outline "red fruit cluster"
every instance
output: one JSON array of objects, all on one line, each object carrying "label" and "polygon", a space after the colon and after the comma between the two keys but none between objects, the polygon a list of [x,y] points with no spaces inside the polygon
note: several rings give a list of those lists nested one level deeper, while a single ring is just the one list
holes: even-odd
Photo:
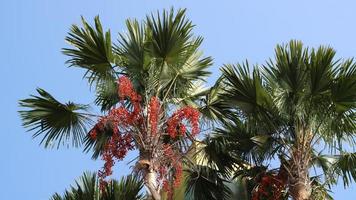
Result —
[{"label": "red fruit cluster", "polygon": [[127,154],[128,151],[134,149],[134,148],[131,135],[127,134],[122,134],[114,133],[110,140],[105,144],[104,149],[102,153],[102,160],[104,160],[105,161],[104,166],[102,170],[99,170],[98,174],[100,181],[100,185],[103,186],[107,183],[104,181],[106,177],[111,175],[112,173],[112,168],[115,163],[114,159],[119,161],[123,159]]},{"label": "red fruit cluster", "polygon": [[173,198],[173,188],[176,188],[180,186],[183,174],[183,165],[182,165],[179,152],[175,151],[170,144],[166,144],[164,145],[163,146],[163,153],[166,158],[170,164],[169,166],[171,169],[171,176],[167,177],[166,174],[167,171],[165,167],[159,170],[159,177],[164,180],[163,181],[163,188],[164,190],[167,194],[167,198],[168,200],[172,200]]},{"label": "red fruit cluster", "polygon": [[184,136],[186,132],[186,128],[184,124],[182,122],[184,119],[188,121],[191,125],[192,129],[191,132],[191,136],[194,137],[199,133],[199,111],[191,107],[185,107],[176,111],[168,121],[167,124],[167,133],[171,136],[169,137],[174,138],[180,135]]},{"label": "red fruit cluster", "polygon": [[[125,133],[119,133],[119,122],[125,125],[127,120],[119,120],[129,116],[127,110],[122,108],[118,108],[111,112],[110,112],[108,116],[100,118],[98,122],[90,132],[90,137],[95,140],[101,134],[112,134],[110,138],[104,146],[101,156],[105,163],[103,169],[99,171],[98,175],[100,179],[100,186],[103,190],[106,184],[104,179],[112,174],[112,168],[115,162],[114,159],[118,160],[122,160],[126,155],[128,151],[134,148],[131,134]],[[105,126],[107,131],[105,133]]]},{"label": "red fruit cluster", "polygon": [[128,97],[133,105],[133,110],[131,111],[127,110],[124,105],[120,105],[118,108],[114,108],[110,110],[108,115],[100,118],[98,122],[94,127],[89,133],[92,139],[97,139],[99,133],[105,134],[104,129],[106,126],[108,131],[110,131],[112,135],[105,145],[103,151],[101,155],[102,159],[105,163],[103,169],[99,171],[98,175],[100,179],[100,186],[102,190],[106,184],[105,177],[112,175],[112,168],[115,163],[115,160],[122,160],[126,156],[128,151],[134,149],[133,139],[130,133],[125,131],[127,127],[129,127],[135,124],[141,111],[140,102],[141,97],[134,90],[131,82],[128,78],[123,76],[119,78],[118,83],[118,88],[119,98],[123,100]]},{"label": "red fruit cluster", "polygon": [[183,167],[181,162],[177,162],[175,166],[174,179],[173,185],[175,188],[180,186],[183,174]]},{"label": "red fruit cluster", "polygon": [[269,175],[265,174],[261,179],[260,183],[259,183],[257,188],[254,192],[252,196],[252,200],[277,200],[282,199],[283,190],[285,189],[286,185],[286,183],[283,178],[278,175]]},{"label": "red fruit cluster", "polygon": [[98,121],[98,123],[90,130],[89,135],[94,141],[97,137],[98,133],[100,133],[104,131],[104,127],[106,122],[106,118],[105,117],[101,117]]},{"label": "red fruit cluster", "polygon": [[[101,156],[105,163],[103,169],[99,171],[98,175],[100,179],[100,186],[102,190],[107,185],[105,178],[112,174],[112,168],[116,161],[122,160],[126,156],[128,151],[133,149],[137,144],[139,149],[141,145],[153,145],[160,149],[156,150],[161,156],[156,157],[152,164],[157,171],[159,176],[157,181],[162,181],[163,187],[167,192],[170,199],[173,197],[173,188],[180,185],[183,169],[181,160],[182,154],[178,146],[168,144],[164,144],[161,135],[168,133],[172,139],[178,136],[185,136],[187,132],[186,122],[190,123],[190,136],[195,137],[199,132],[199,112],[195,109],[191,107],[182,108],[178,110],[167,120],[160,117],[161,112],[161,101],[156,97],[152,97],[147,105],[147,113],[143,111],[141,96],[137,94],[130,79],[122,75],[118,80],[118,95],[120,100],[118,107],[112,108],[106,116],[100,118],[97,123],[89,133],[89,135],[93,140],[97,140],[105,133],[109,138],[104,146]],[[149,141],[156,141],[159,143],[151,144]]]},{"label": "red fruit cluster", "polygon": [[128,97],[130,98],[132,102],[140,101],[141,99],[141,98],[136,92],[133,87],[132,83],[129,78],[125,76],[121,76],[118,80],[118,94],[120,99],[122,99],[126,97]]},{"label": "red fruit cluster", "polygon": [[160,103],[157,97],[152,97],[149,104],[148,110],[149,120],[151,128],[151,133],[152,135],[156,135],[157,131],[157,127],[158,119],[160,112]]},{"label": "red fruit cluster", "polygon": [[89,135],[91,139],[96,140],[98,133],[98,132],[100,133],[103,128],[100,128],[98,123],[93,127],[94,128],[90,130]]},{"label": "red fruit cluster", "polygon": [[172,200],[173,198],[173,193],[174,195],[173,191],[172,186],[170,181],[166,180],[164,180],[163,183],[163,188],[166,193],[167,197],[167,200]]}]

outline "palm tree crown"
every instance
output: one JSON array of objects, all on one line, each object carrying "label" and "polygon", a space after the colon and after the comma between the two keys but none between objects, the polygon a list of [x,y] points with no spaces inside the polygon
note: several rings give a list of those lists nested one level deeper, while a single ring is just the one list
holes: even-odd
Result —
[{"label": "palm tree crown", "polygon": [[[335,52],[331,47],[304,48],[301,42],[292,41],[287,45],[277,45],[275,52],[275,59],[271,59],[259,69],[257,65],[251,72],[248,62],[235,65],[225,65],[222,69],[222,75],[221,80],[216,87],[220,90],[220,97],[214,102],[212,112],[226,114],[220,117],[222,124],[219,128],[215,129],[215,134],[206,140],[205,154],[212,165],[221,170],[234,171],[236,176],[255,177],[255,188],[249,188],[257,193],[262,193],[264,180],[277,179],[283,183],[279,189],[275,183],[274,191],[286,192],[273,194],[275,199],[291,196],[295,199],[305,199],[316,198],[317,194],[322,194],[322,199],[330,198],[323,186],[334,184],[340,175],[343,179],[346,186],[355,178],[356,153],[345,152],[344,147],[345,142],[354,145],[356,128],[355,121],[356,92],[356,63],[351,59],[342,61],[335,59]],[[277,171],[266,171],[266,164],[278,157],[281,165]],[[322,173],[312,177],[308,174],[312,166],[321,168]],[[324,150],[324,146],[330,150],[330,155]],[[264,198],[261,196],[255,195],[254,199]],[[325,184],[319,183],[322,176]],[[271,180],[269,185],[274,184]]]},{"label": "palm tree crown", "polygon": [[[202,89],[201,84],[210,73],[207,69],[212,63],[211,57],[203,57],[199,48],[202,42],[202,38],[193,36],[192,32],[194,25],[185,16],[185,10],[180,10],[176,12],[172,10],[150,15],[141,24],[136,20],[126,20],[127,33],[119,35],[118,43],[112,43],[110,31],[104,32],[98,17],[95,18],[95,25],[91,26],[82,18],[83,28],[74,24],[65,40],[73,47],[63,49],[63,53],[70,57],[67,62],[70,66],[86,69],[84,77],[95,90],[96,94],[95,104],[102,111],[103,115],[95,115],[87,112],[88,106],[74,103],[61,103],[43,89],[38,89],[39,96],[32,96],[28,99],[20,100],[20,106],[27,109],[20,111],[24,126],[31,130],[36,130],[34,137],[41,137],[46,148],[56,143],[58,147],[71,141],[76,146],[85,145],[84,151],[93,151],[93,158],[101,156],[105,163],[104,170],[99,172],[99,177],[104,178],[110,174],[115,159],[121,160],[125,156],[127,151],[136,148],[139,152],[138,160],[135,168],[142,176],[152,198],[159,199],[163,180],[179,182],[177,177],[181,169],[181,161],[189,149],[195,134],[199,131],[198,124],[198,112],[193,108],[199,105],[197,100],[202,98],[206,91]],[[186,121],[191,122],[191,126],[187,126]],[[170,156],[161,155],[162,153],[169,154]],[[95,127],[93,121],[97,121]]]}]

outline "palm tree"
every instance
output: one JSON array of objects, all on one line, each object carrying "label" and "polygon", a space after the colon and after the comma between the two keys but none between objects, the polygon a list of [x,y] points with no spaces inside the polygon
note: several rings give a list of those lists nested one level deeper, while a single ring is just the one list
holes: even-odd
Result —
[{"label": "palm tree", "polygon": [[143,195],[140,193],[143,187],[143,182],[136,177],[130,176],[124,177],[119,181],[114,180],[109,183],[103,193],[99,188],[99,182],[96,174],[92,173],[84,173],[79,179],[79,181],[76,181],[75,186],[71,186],[70,189],[65,191],[63,196],[57,193],[52,196],[51,200],[127,200],[138,200],[143,199]]},{"label": "palm tree", "polygon": [[[291,197],[296,200],[323,199],[331,199],[327,189],[341,177],[346,187],[356,178],[356,154],[348,151],[355,143],[356,126],[355,122],[356,90],[356,63],[351,59],[343,60],[335,58],[335,52],[331,47],[304,48],[302,42],[292,41],[286,45],[278,45],[275,50],[275,58],[269,60],[263,67],[255,66],[251,71],[248,62],[235,65],[225,65],[222,69],[222,77],[215,87],[219,94],[211,98],[210,107],[206,109],[210,115],[220,119],[220,124],[211,136],[205,140],[204,153],[211,169],[217,169],[224,174],[231,174],[235,177],[240,177],[251,185],[249,190],[253,195],[249,198],[259,199],[258,193],[272,187],[271,195],[278,195],[278,199]],[[272,160],[279,160],[279,167],[275,169],[267,169]],[[312,168],[318,168],[311,177]],[[276,185],[272,180],[280,181]]]},{"label": "palm tree", "polygon": [[[113,154],[118,155],[117,150],[114,154],[107,146],[114,146],[109,142],[126,137],[126,148],[122,156],[126,155],[127,150],[136,148],[140,151],[135,169],[143,174],[144,182],[148,189],[147,193],[154,199],[160,199],[160,182],[155,181],[162,161],[165,156],[156,153],[164,151],[163,145],[174,147],[182,158],[188,150],[193,139],[192,132],[187,131],[184,137],[170,138],[166,131],[168,119],[185,117],[180,113],[173,113],[174,108],[183,108],[177,112],[184,112],[184,106],[199,106],[198,100],[206,93],[201,84],[209,74],[207,69],[212,63],[212,58],[203,56],[199,48],[203,40],[201,36],[193,36],[192,32],[194,25],[185,16],[185,10],[180,10],[176,12],[172,10],[150,15],[141,23],[136,20],[126,20],[127,33],[119,35],[118,43],[112,43],[110,31],[104,32],[98,16],[95,20],[95,25],[91,26],[82,18],[83,28],[74,24],[65,40],[73,47],[63,49],[63,53],[69,57],[68,63],[72,67],[78,67],[86,70],[84,76],[95,90],[96,96],[94,103],[101,110],[102,114],[88,113],[89,105],[70,102],[66,103],[61,103],[43,89],[37,89],[38,95],[33,95],[29,98],[20,100],[20,106],[26,109],[19,112],[23,122],[23,126],[34,132],[33,136],[42,138],[41,142],[45,147],[60,146],[70,143],[76,147],[83,144],[86,152],[93,151],[94,160],[100,156],[104,159],[111,157],[106,163],[102,176],[111,175],[108,165],[112,165]],[[121,123],[109,118],[118,110],[118,106],[131,114],[139,107],[140,116],[147,120],[140,122],[136,121],[125,134],[117,135],[112,123]],[[159,103],[159,112],[156,117],[159,134],[153,135],[151,117],[151,104],[156,98]],[[118,94],[119,86],[116,81],[130,79],[124,83],[131,85],[130,91],[140,98],[134,99],[127,94]],[[170,120],[178,123],[177,127],[181,132],[185,126],[176,120]],[[174,174],[178,171],[170,166]],[[94,126],[95,121],[99,122]],[[107,121],[103,124],[103,119]]]}]

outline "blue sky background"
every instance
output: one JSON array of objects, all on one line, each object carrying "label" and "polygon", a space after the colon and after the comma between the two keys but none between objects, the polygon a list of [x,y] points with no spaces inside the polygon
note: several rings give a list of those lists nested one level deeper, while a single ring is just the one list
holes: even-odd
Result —
[{"label": "blue sky background", "polygon": [[[86,81],[81,79],[84,71],[74,68],[67,68],[64,63],[67,58],[59,51],[66,46],[64,39],[71,24],[79,24],[81,14],[91,22],[95,15],[100,15],[104,27],[111,29],[113,40],[117,39],[117,33],[124,31],[124,19],[129,18],[143,19],[146,14],[164,8],[188,8],[188,16],[196,24],[195,33],[201,35],[205,38],[202,48],[206,54],[214,57],[213,75],[209,80],[210,85],[219,74],[219,67],[224,63],[235,63],[248,59],[250,63],[262,63],[273,55],[273,49],[277,43],[287,42],[291,39],[302,40],[306,45],[315,46],[322,44],[330,45],[337,50],[337,57],[348,58],[356,55],[356,28],[355,24],[356,14],[356,2],[343,0],[301,0],[297,1],[277,0],[259,1],[255,0],[243,1],[235,1],[163,0],[130,0],[123,1],[115,0],[62,0],[58,1],[40,0],[0,0],[0,45],[0,77],[1,96],[0,100],[1,112],[0,118],[1,130],[0,150],[2,154],[0,158],[0,199],[25,200],[46,200],[55,192],[61,192],[86,170],[98,170],[102,165],[101,161],[92,161],[89,154],[82,153],[81,149],[63,148],[59,150],[44,149],[38,145],[39,140],[32,140],[31,135],[22,128],[18,112],[18,100],[25,98],[34,93],[36,87],[42,87],[62,101],[72,101],[80,103],[91,103],[94,99]],[[356,185],[344,190],[341,183],[333,190],[335,199],[351,200],[356,198]],[[115,167],[116,177],[130,172],[125,161]]]}]

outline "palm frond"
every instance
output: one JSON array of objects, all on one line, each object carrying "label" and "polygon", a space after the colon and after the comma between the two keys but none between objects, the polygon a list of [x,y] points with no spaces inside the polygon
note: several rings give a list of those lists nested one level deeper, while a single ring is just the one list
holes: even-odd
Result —
[{"label": "palm frond", "polygon": [[[60,194],[56,193],[49,199],[52,200],[67,200],[64,198],[62,198]],[[66,199],[69,200],[69,198]]]},{"label": "palm frond", "polygon": [[141,191],[143,187],[143,181],[142,181],[136,177],[131,175],[125,177],[123,177],[118,181],[114,180],[109,184],[108,184],[106,188],[106,192],[102,194],[101,200],[136,200],[143,199],[143,195],[142,195]]},{"label": "palm frond", "polygon": [[262,132],[263,134],[259,133],[255,130],[250,128],[248,123],[242,122],[237,119],[229,124],[225,124],[220,128],[216,128],[213,133],[217,138],[222,137],[214,142],[225,141],[225,145],[227,149],[227,151],[240,161],[239,161],[242,165],[246,163],[253,163],[259,165],[268,158],[272,158],[279,150],[278,142],[276,142],[272,135],[267,132]]},{"label": "palm frond", "polygon": [[304,48],[302,42],[292,40],[286,45],[277,45],[275,52],[275,62],[270,61],[265,68],[265,74],[270,83],[278,83],[280,87],[292,94],[296,94],[303,89],[306,82],[307,74],[307,70],[306,70],[309,57],[308,49]]},{"label": "palm frond", "polygon": [[347,60],[341,64],[340,69],[336,78],[336,80],[332,88],[332,97],[334,102],[336,106],[336,110],[339,112],[343,112],[351,109],[355,109],[356,105],[356,93],[355,95],[356,87],[356,63],[352,60]]},{"label": "palm frond", "polygon": [[118,93],[118,89],[116,81],[112,80],[104,80],[96,84],[96,95],[95,104],[101,107],[101,111],[107,111],[109,110],[115,105],[119,102]]},{"label": "palm frond", "polygon": [[199,158],[198,163],[204,164],[205,163],[209,166],[218,170],[223,174],[227,176],[234,170],[237,165],[241,163],[241,159],[235,156],[228,150],[231,150],[231,143],[230,145],[228,139],[223,136],[219,135],[215,135],[215,136],[205,138],[203,142],[205,144],[204,145],[201,150],[197,155],[197,158]]},{"label": "palm frond", "polygon": [[194,86],[194,81],[200,80],[205,81],[204,78],[211,73],[206,70],[212,63],[212,59],[208,57],[201,58],[203,54],[198,50],[202,42],[202,37],[193,38],[192,30],[194,26],[191,21],[185,17],[185,10],[179,10],[175,13],[173,9],[169,11],[163,11],[163,13],[157,13],[157,16],[152,15],[146,19],[150,37],[148,44],[148,50],[154,61],[152,66],[158,70],[158,76],[153,76],[153,80],[149,81],[152,83],[152,87],[160,90],[160,94],[169,98],[176,97],[182,97],[186,95],[186,90]]},{"label": "palm frond", "polygon": [[308,63],[308,65],[310,72],[310,84],[309,84],[311,96],[315,96],[326,93],[330,88],[332,84],[336,71],[335,72],[335,67],[338,61],[335,61],[334,58],[336,51],[329,47],[325,47],[321,46],[316,50],[312,49],[310,57],[310,63]]},{"label": "palm frond", "polygon": [[[251,74],[250,69],[248,62],[245,63],[234,65],[225,65],[222,69],[223,74],[222,75],[225,86],[223,96],[223,101],[230,106],[231,109],[240,113],[243,117],[253,119],[257,122],[262,126],[263,125],[272,129],[276,129],[281,125],[277,123],[280,117],[278,112],[273,105],[271,96],[266,88],[264,87],[261,74],[256,67]],[[276,120],[267,120],[273,118]]]},{"label": "palm frond", "polygon": [[45,90],[38,88],[37,91],[40,96],[31,95],[31,98],[24,99],[19,101],[20,107],[27,109],[19,112],[23,122],[23,126],[29,130],[27,131],[36,131],[33,135],[33,137],[42,137],[41,144],[44,143],[45,148],[53,145],[51,144],[57,143],[58,148],[61,144],[65,144],[71,140],[73,146],[79,146],[82,142],[83,137],[86,133],[86,127],[91,121],[87,115],[81,112],[86,110],[88,106],[80,104],[77,104],[70,102],[63,104],[58,101],[47,92]]},{"label": "palm frond", "polygon": [[337,160],[337,157],[333,155],[328,155],[322,154],[320,153],[316,155],[314,151],[311,163],[312,163],[313,166],[316,167],[320,168],[322,170],[322,174],[320,176],[324,175],[323,176],[325,180],[325,184],[326,184],[329,186],[337,183],[337,178],[334,172],[333,171],[333,167]]},{"label": "palm frond", "polygon": [[309,52],[307,48],[304,48],[301,42],[292,40],[286,45],[277,45],[275,52],[275,61],[270,60],[264,68],[263,75],[266,81],[267,87],[273,89],[271,92],[274,98],[275,105],[279,112],[287,116],[295,114],[299,114],[298,111],[304,112],[304,109],[297,109],[301,107],[300,103],[304,103],[305,89],[309,77],[308,74]]},{"label": "palm frond", "polygon": [[119,45],[115,46],[114,51],[122,59],[122,63],[119,68],[129,77],[135,86],[136,90],[141,94],[144,94],[145,88],[147,85],[147,78],[152,58],[149,54],[146,49],[148,40],[147,35],[148,35],[146,26],[141,24],[136,20],[127,20],[126,22],[127,34],[120,34],[119,41]]},{"label": "palm frond", "polygon": [[203,200],[209,199],[212,200],[223,200],[228,199],[231,195],[231,191],[226,184],[227,181],[220,177],[218,171],[214,169],[210,168],[206,166],[197,165],[187,170],[186,181],[187,186],[186,193],[186,199]]},{"label": "palm frond", "polygon": [[143,195],[141,194],[141,190],[143,187],[143,182],[136,177],[131,175],[124,177],[122,177],[120,181],[113,180],[109,182],[103,192],[99,189],[98,179],[95,173],[85,172],[75,183],[75,185],[70,187],[70,189],[65,191],[63,196],[57,193],[56,193],[49,199],[54,200],[138,200],[143,198]]},{"label": "palm frond", "polygon": [[84,77],[88,78],[89,83],[94,83],[92,82],[97,81],[115,78],[116,75],[112,63],[115,63],[115,58],[117,61],[117,56],[112,53],[112,48],[110,31],[104,32],[98,16],[94,19],[95,23],[95,27],[88,24],[82,16],[83,27],[81,28],[76,25],[73,25],[65,40],[75,48],[64,48],[62,52],[71,58],[66,62],[73,66],[83,68],[87,70]]},{"label": "palm frond", "polygon": [[327,184],[321,182],[321,181],[319,177],[311,177],[311,185],[312,189],[311,194],[311,200],[333,200],[332,196],[329,194],[331,193],[330,189],[327,188]]},{"label": "palm frond", "polygon": [[356,163],[356,153],[345,153],[340,155],[339,155],[337,160],[332,167],[333,170],[332,171],[340,177],[342,178],[343,182],[345,187],[350,185],[353,181],[356,182],[356,167],[355,169]]},{"label": "palm frond", "polygon": [[157,12],[157,16],[152,15],[147,17],[146,21],[151,33],[150,33],[152,40],[149,48],[153,56],[158,59],[162,62],[167,62],[168,65],[173,64],[175,65],[180,62],[181,56],[185,53],[188,48],[190,48],[191,42],[190,42],[192,34],[191,32],[193,27],[192,21],[186,19],[185,14],[186,9],[179,10],[175,13],[173,9],[169,11],[163,11],[163,13]]},{"label": "palm frond", "polygon": [[324,106],[326,111],[319,111],[324,114],[321,120],[325,123],[321,127],[323,134],[321,135],[328,144],[333,147],[337,147],[341,149],[342,145],[345,141],[352,145],[356,144],[354,136],[356,132],[356,115],[355,111],[356,105],[356,96],[354,91],[356,91],[356,64],[351,58],[339,64],[337,68],[337,74],[333,80],[331,87],[330,85],[331,91],[330,97],[327,106]]},{"label": "palm frond", "polygon": [[99,200],[99,194],[100,194],[98,186],[97,181],[96,175],[93,173],[85,172],[79,179],[79,180],[75,182],[75,186],[71,186],[70,189],[65,191],[63,196],[59,195],[61,194],[55,193],[51,198],[51,200]]},{"label": "palm frond", "polygon": [[[191,41],[190,47],[186,51],[182,57],[182,63],[175,64],[172,69],[166,70],[173,74],[169,76],[162,74],[160,82],[164,84],[164,81],[167,80],[166,88],[162,88],[162,93],[166,93],[171,88],[173,88],[169,98],[176,97],[184,97],[188,95],[191,88],[193,88],[197,83],[197,81],[206,82],[205,78],[211,74],[207,69],[212,63],[212,59],[209,57],[201,58],[203,52],[199,52],[198,49],[202,42],[202,38],[198,37],[198,38]],[[169,79],[164,79],[167,77],[174,77]],[[166,72],[164,69],[162,72]]]},{"label": "palm frond", "polygon": [[199,107],[198,107],[204,118],[208,119],[206,120],[211,120],[215,122],[219,122],[226,123],[229,119],[233,119],[235,116],[234,112],[229,109],[231,109],[231,105],[224,101],[225,89],[226,85],[224,85],[222,77],[220,77],[213,86],[209,88],[206,92],[204,97],[201,98],[201,103]]},{"label": "palm frond", "polygon": [[156,95],[163,99],[186,98],[190,89],[195,87],[198,80],[205,81],[204,78],[210,74],[206,68],[212,64],[212,59],[209,57],[203,57],[199,49],[202,42],[202,37],[193,37],[192,31],[193,27],[192,22],[185,17],[185,10],[179,10],[176,12],[170,10],[148,16],[143,24],[135,20],[128,20],[126,23],[128,33],[120,35],[119,45],[115,47],[115,51],[122,59],[121,71],[129,76],[138,92],[141,94],[152,95]]},{"label": "palm frond", "polygon": [[[93,152],[92,159],[96,159],[102,154],[102,150],[103,152],[105,146],[110,139],[113,134],[113,130],[109,122],[108,124],[105,124],[104,129],[97,133],[96,139],[91,138],[89,134],[86,135],[84,139],[84,152],[88,153],[88,152],[92,151]],[[96,127],[92,128],[95,129],[95,128]]]},{"label": "palm frond", "polygon": [[203,82],[201,81],[196,81],[192,87],[187,89],[187,95],[184,97],[174,97],[170,99],[171,102],[176,105],[180,105],[191,106],[197,108],[201,105],[199,104],[201,100],[208,92],[209,88],[207,88],[205,87]]}]

